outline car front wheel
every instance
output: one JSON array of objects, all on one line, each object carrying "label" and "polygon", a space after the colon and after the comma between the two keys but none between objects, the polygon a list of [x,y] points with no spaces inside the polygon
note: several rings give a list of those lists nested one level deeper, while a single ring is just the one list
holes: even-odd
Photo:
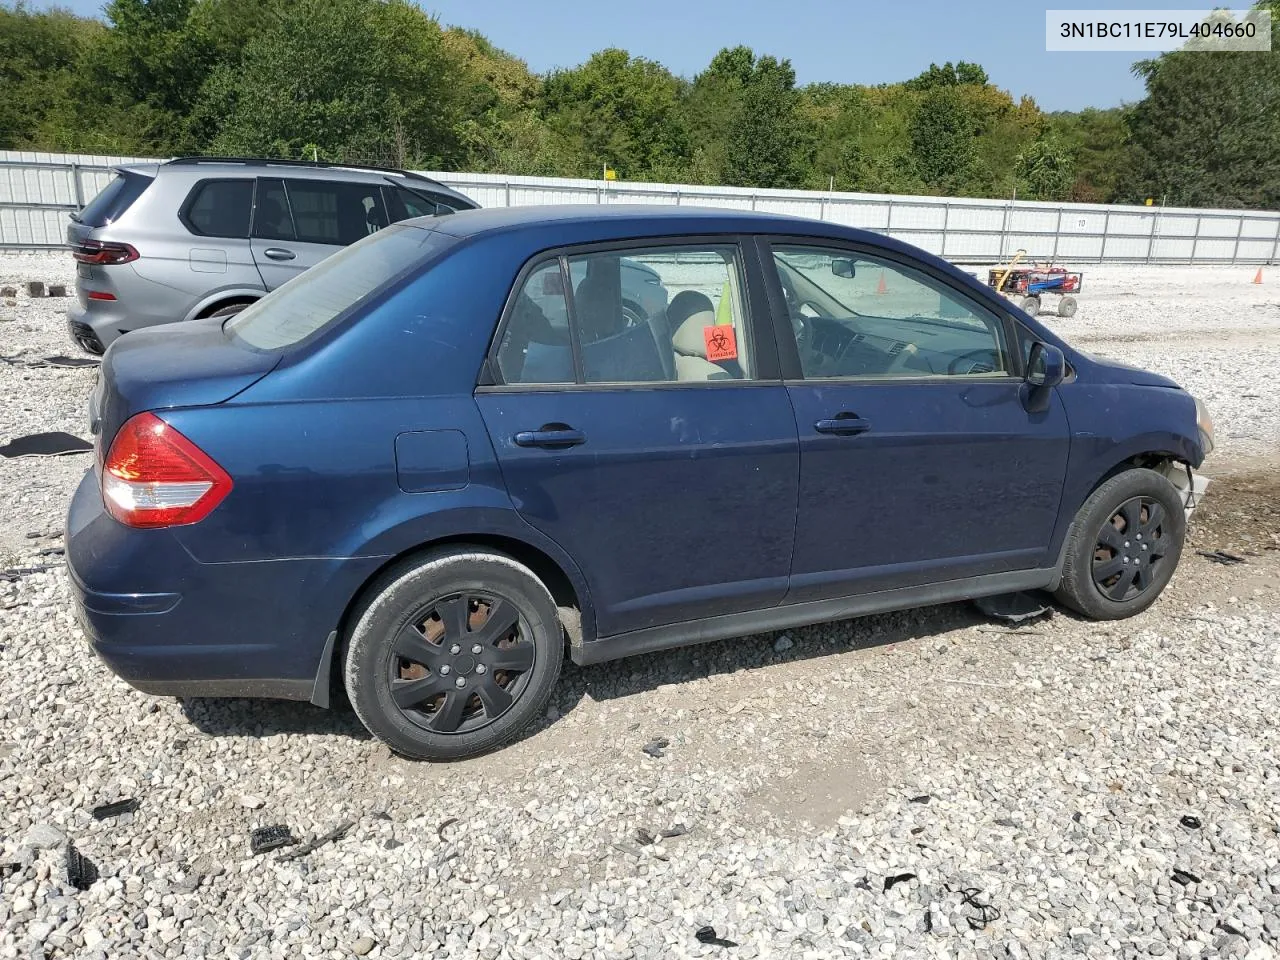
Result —
[{"label": "car front wheel", "polygon": [[1142,612],[1154,602],[1171,579],[1181,554],[1185,533],[1184,506],[1176,489],[1163,475],[1149,469],[1134,468],[1114,476],[1099,486],[1081,507],[1068,534],[1062,579],[1055,598],[1085,616],[1100,620],[1120,619]]},{"label": "car front wheel", "polygon": [[418,759],[447,760],[464,758],[492,749],[514,738],[544,711],[558,678],[563,658],[563,632],[554,601],[543,584],[527,567],[504,555],[475,548],[452,548],[399,564],[378,579],[354,617],[345,656],[345,685],[351,703],[364,726],[399,754]]}]

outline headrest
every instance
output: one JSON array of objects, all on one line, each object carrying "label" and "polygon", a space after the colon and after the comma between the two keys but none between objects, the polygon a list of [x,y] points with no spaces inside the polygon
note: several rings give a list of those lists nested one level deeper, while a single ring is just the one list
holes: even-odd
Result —
[{"label": "headrest", "polygon": [[681,355],[707,358],[707,349],[704,328],[716,324],[715,312],[709,308],[689,315],[676,329],[672,338],[672,344],[675,351]]},{"label": "headrest", "polygon": [[683,322],[691,315],[707,311],[714,312],[713,302],[704,294],[690,290],[685,290],[677,294],[671,301],[667,308],[668,327],[672,330],[678,330]]}]

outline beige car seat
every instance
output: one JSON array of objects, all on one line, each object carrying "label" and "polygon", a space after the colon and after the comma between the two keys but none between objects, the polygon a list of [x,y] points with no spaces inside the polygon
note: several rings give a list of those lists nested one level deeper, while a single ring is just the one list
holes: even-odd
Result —
[{"label": "beige car seat", "polygon": [[706,295],[693,291],[683,291],[673,298],[667,309],[668,321],[673,332],[672,341],[677,381],[700,381],[734,379],[728,371],[708,360],[704,327],[716,325],[716,316],[712,302]]}]

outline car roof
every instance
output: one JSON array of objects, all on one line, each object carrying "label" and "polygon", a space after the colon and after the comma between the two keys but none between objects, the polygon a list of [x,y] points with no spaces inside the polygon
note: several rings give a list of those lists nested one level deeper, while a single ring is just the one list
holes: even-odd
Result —
[{"label": "car roof", "polygon": [[744,234],[778,234],[851,240],[904,251],[911,249],[884,235],[838,224],[782,214],[724,208],[646,204],[567,204],[466,210],[445,218],[421,218],[409,222],[460,239],[505,232],[544,234],[530,240],[545,246],[600,241],[688,235]]},{"label": "car roof", "polygon": [[154,176],[184,174],[190,179],[203,179],[212,177],[285,176],[295,179],[338,180],[357,183],[400,183],[409,188],[428,188],[434,192],[462,199],[471,205],[475,202],[457,191],[431,178],[413,172],[397,169],[260,158],[182,157],[154,165],[123,166],[116,168]]}]

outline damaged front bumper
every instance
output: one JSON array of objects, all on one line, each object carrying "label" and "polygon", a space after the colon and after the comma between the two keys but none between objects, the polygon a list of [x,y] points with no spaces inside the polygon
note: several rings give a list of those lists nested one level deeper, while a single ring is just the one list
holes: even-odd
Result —
[{"label": "damaged front bumper", "polygon": [[1212,480],[1204,475],[1195,473],[1188,465],[1176,462],[1169,462],[1164,465],[1160,472],[1174,485],[1183,501],[1186,519],[1190,520]]}]

